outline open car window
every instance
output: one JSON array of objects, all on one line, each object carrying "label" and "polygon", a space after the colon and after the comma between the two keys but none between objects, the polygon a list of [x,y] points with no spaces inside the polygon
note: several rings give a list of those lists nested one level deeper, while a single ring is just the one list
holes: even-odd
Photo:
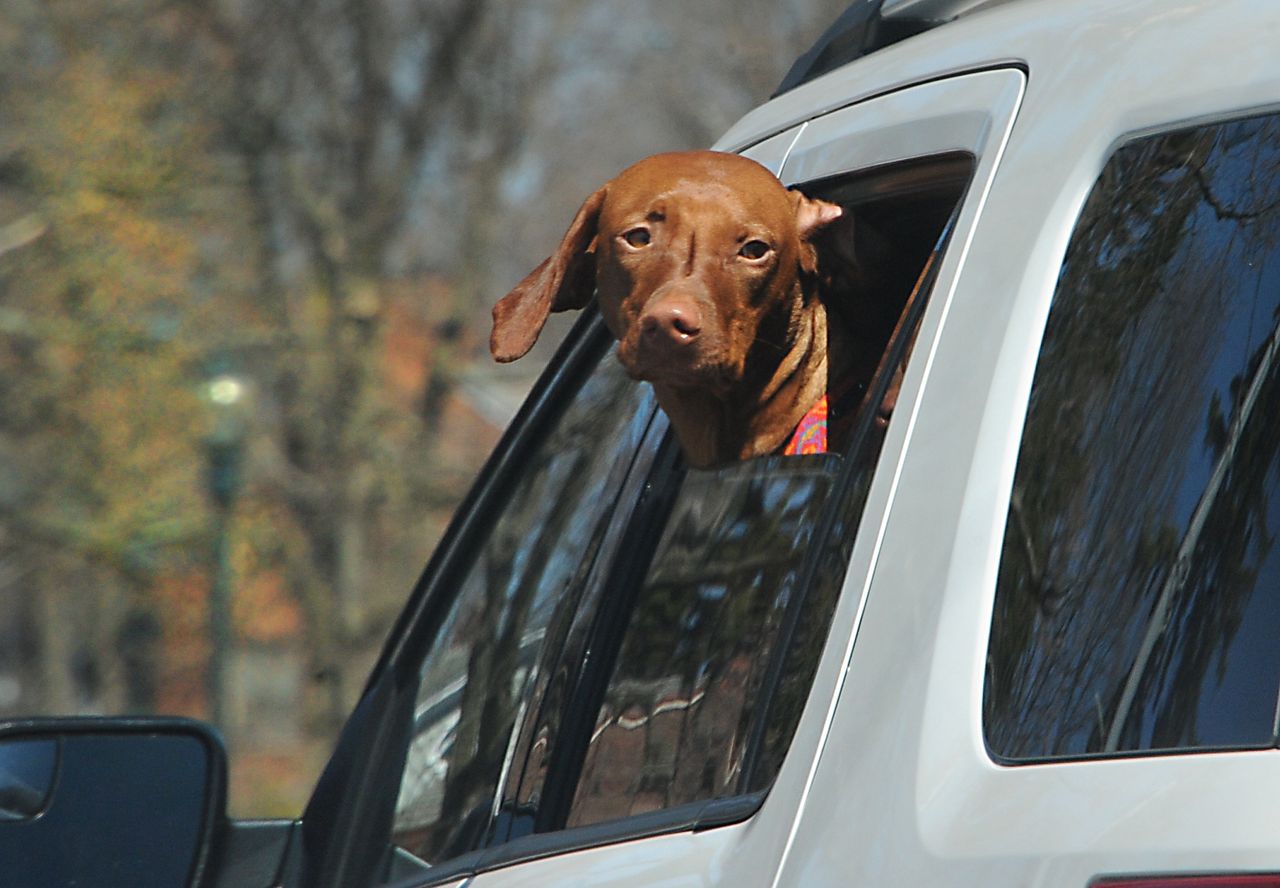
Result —
[{"label": "open car window", "polygon": [[828,274],[828,310],[864,351],[844,434],[827,454],[769,457],[707,470],[688,470],[647,385],[626,379],[599,325],[578,332],[600,338],[599,357],[562,385],[564,405],[519,463],[518,479],[496,512],[480,522],[489,529],[434,638],[420,649],[420,687],[393,830],[401,875],[406,860],[433,864],[482,849],[484,865],[497,865],[525,836],[544,843],[558,834],[611,838],[706,826],[749,816],[773,782],[794,736],[831,623],[849,554],[937,263],[974,164],[971,155],[952,154],[819,182],[804,191],[845,205],[856,223],[858,249],[830,250],[854,264]]}]

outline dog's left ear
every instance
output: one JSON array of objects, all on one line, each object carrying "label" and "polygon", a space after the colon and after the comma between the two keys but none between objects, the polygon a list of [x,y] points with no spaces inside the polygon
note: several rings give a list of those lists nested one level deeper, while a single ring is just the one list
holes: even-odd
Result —
[{"label": "dog's left ear", "polygon": [[490,348],[495,361],[511,362],[525,355],[536,341],[550,313],[583,308],[589,303],[594,291],[595,277],[594,244],[600,211],[604,204],[607,185],[592,194],[581,206],[558,248],[494,306]]},{"label": "dog's left ear", "polygon": [[844,215],[843,208],[836,204],[818,199],[810,198],[795,189],[789,191],[795,212],[797,228],[801,243],[800,258],[800,265],[803,272],[813,274],[817,272],[817,253],[812,242],[819,233]]}]

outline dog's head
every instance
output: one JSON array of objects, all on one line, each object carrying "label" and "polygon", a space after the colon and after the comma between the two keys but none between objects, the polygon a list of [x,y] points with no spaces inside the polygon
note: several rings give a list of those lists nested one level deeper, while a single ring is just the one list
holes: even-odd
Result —
[{"label": "dog's head", "polygon": [[596,292],[604,320],[619,342],[619,358],[630,376],[679,388],[725,391],[749,373],[753,355],[772,352],[777,360],[785,354],[808,292],[801,282],[817,267],[811,236],[841,215],[840,207],[789,191],[762,165],[737,155],[701,151],[654,155],[632,166],[592,194],[581,207],[558,249],[495,306],[491,350],[498,361],[511,361],[524,355],[533,345],[549,313],[584,307]]}]

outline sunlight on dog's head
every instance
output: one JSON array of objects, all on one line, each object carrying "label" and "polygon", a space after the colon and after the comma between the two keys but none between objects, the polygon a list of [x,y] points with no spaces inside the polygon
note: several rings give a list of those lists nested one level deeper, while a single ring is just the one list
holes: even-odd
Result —
[{"label": "sunlight on dog's head", "polygon": [[841,207],[787,190],[767,168],[742,156],[708,151],[656,154],[630,167],[586,198],[557,249],[495,306],[491,350],[498,362],[518,359],[533,346],[549,313],[584,307],[595,294],[605,323],[618,342],[617,357],[631,377],[653,383],[684,444],[698,431],[680,416],[697,414],[696,402],[709,398],[733,414],[735,400],[752,406],[768,399],[811,358],[820,363],[826,342],[815,344],[816,260],[813,235],[841,217]]},{"label": "sunlight on dog's head", "polygon": [[557,250],[495,306],[491,350],[498,361],[512,361],[529,351],[550,312],[584,307],[595,290],[605,322],[619,341],[619,359],[634,378],[716,389],[734,383],[747,373],[748,357],[754,349],[785,349],[794,315],[798,276],[815,270],[811,235],[840,216],[840,207],[786,190],[774,175],[758,163],[736,155],[701,151],[655,155],[638,162],[596,191],[584,203]]}]

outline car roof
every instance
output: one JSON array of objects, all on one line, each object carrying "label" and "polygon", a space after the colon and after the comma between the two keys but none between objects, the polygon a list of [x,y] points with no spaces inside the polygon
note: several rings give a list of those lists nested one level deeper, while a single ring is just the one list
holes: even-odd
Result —
[{"label": "car roof", "polygon": [[816,116],[913,85],[953,75],[1000,67],[1020,67],[1028,72],[1032,90],[1049,80],[1080,90],[1107,90],[1122,100],[1141,69],[1166,71],[1169,77],[1194,78],[1203,66],[1237,68],[1243,65],[1271,69],[1277,64],[1267,43],[1280,37],[1280,23],[1273,0],[1079,0],[1067,4],[1059,0],[883,0],[880,15],[920,15],[949,8],[955,17],[806,80],[748,113],[715,144],[720,150],[739,151]]},{"label": "car roof", "polygon": [[981,8],[1010,2],[1014,0],[855,0],[835,20],[809,49],[796,60],[775,92],[776,97],[843,65],[915,35],[932,29]]}]

